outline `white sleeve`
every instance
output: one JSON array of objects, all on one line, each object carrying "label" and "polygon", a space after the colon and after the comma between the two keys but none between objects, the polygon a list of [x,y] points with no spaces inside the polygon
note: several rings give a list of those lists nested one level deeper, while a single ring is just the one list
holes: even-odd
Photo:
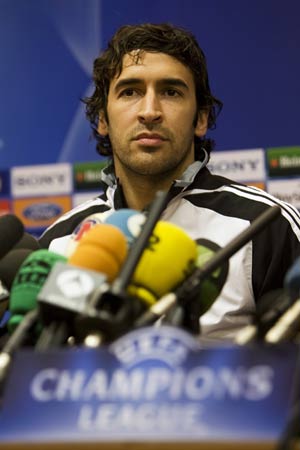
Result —
[{"label": "white sleeve", "polygon": [[69,248],[68,248],[70,244],[71,238],[72,235],[68,235],[58,238],[52,240],[49,246],[49,250],[61,255],[65,256],[67,257],[69,252]]}]

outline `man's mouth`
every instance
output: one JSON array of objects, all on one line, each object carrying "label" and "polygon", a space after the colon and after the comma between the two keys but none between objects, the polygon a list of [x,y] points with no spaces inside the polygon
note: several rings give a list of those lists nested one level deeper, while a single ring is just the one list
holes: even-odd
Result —
[{"label": "man's mouth", "polygon": [[146,146],[157,146],[163,144],[161,143],[167,140],[163,135],[162,135],[158,133],[141,133],[137,135],[134,140],[135,140],[140,144]]}]

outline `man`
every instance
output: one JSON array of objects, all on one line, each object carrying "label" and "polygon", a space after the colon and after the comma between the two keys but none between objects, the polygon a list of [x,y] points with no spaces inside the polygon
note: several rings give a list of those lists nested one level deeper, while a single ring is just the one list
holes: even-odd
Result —
[{"label": "man", "polygon": [[63,252],[72,231],[84,218],[94,213],[128,207],[145,211],[153,200],[157,190],[169,190],[169,202],[161,218],[179,225],[195,240],[202,238],[209,239],[222,247],[248,227],[250,223],[270,206],[280,204],[283,214],[231,258],[228,277],[220,295],[208,312],[201,317],[201,333],[208,339],[233,339],[237,330],[249,322],[257,304],[265,293],[282,286],[285,273],[299,253],[300,227],[299,214],[294,208],[255,188],[245,186],[211,174],[206,167],[213,142],[205,137],[208,129],[214,127],[217,114],[223,104],[210,91],[205,58],[194,37],[184,30],[167,24],[159,25],[146,24],[135,26],[123,26],[115,35],[102,55],[95,60],[94,69],[95,90],[92,96],[86,99],[87,113],[98,142],[98,151],[103,155],[112,155],[112,163],[102,174],[104,193],[97,198],[83,204],[61,218],[45,232],[41,239],[42,245],[59,252]]}]

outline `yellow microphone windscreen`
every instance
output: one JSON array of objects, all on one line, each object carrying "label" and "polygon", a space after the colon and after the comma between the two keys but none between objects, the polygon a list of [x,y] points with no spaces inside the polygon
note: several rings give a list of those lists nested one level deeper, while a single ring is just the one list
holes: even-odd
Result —
[{"label": "yellow microphone windscreen", "polygon": [[149,295],[142,295],[147,303],[152,303],[151,298],[158,298],[170,291],[182,282],[194,269],[197,256],[197,244],[188,236],[186,232],[176,225],[163,221],[159,221],[156,225],[150,238],[147,246],[143,253],[135,271],[129,287],[128,292],[132,294],[147,290]]}]

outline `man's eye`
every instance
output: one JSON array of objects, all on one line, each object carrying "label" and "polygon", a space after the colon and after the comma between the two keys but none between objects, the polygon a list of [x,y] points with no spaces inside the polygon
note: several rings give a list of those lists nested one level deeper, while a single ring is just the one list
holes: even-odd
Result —
[{"label": "man's eye", "polygon": [[174,89],[167,89],[165,92],[166,95],[172,97],[178,96],[180,95],[178,91]]},{"label": "man's eye", "polygon": [[129,97],[133,96],[136,92],[133,88],[128,88],[126,89],[122,91],[121,90],[120,96]]}]

